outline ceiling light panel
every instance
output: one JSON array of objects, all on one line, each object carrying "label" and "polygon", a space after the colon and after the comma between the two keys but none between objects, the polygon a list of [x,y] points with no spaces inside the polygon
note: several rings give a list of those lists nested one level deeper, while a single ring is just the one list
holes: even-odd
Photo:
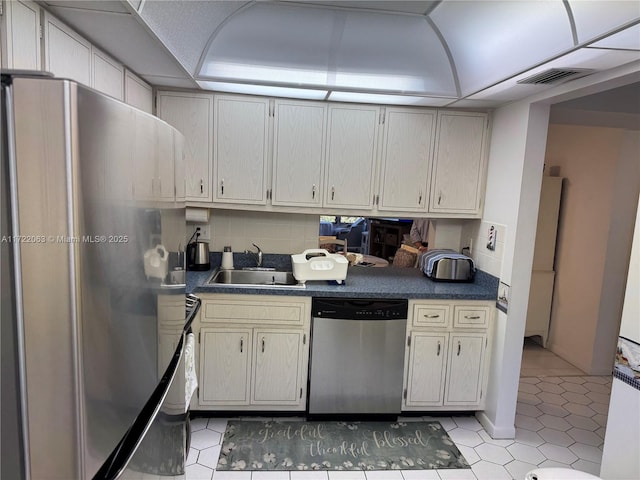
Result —
[{"label": "ceiling light panel", "polygon": [[339,41],[331,54],[331,59],[335,58],[335,79],[330,79],[330,83],[338,88],[364,88],[402,92],[412,92],[445,96],[458,96],[451,66],[442,43],[426,20],[422,16],[380,14],[372,12],[345,11],[343,26]]},{"label": "ceiling light panel", "polygon": [[426,97],[397,95],[377,94],[350,92],[337,92],[333,91],[327,100],[331,101],[359,103],[386,104],[399,105],[428,106],[443,106],[451,103],[455,98]]},{"label": "ceiling light panel", "polygon": [[201,81],[197,81],[198,85],[203,89],[222,92],[267,96],[316,100],[324,100],[328,91],[297,88],[292,88],[258,85],[219,82]]},{"label": "ceiling light panel", "polygon": [[579,43],[582,44],[591,40],[603,34],[611,32],[635,20],[640,20],[640,3],[635,0],[609,0],[605,2],[600,1],[569,0],[569,4],[574,18]]},{"label": "ceiling light panel", "polygon": [[473,93],[534,65],[550,59],[574,47],[570,24],[563,2],[537,1],[526,0],[505,2],[469,1],[443,2],[429,15],[442,34],[450,49],[455,63],[463,96]]}]

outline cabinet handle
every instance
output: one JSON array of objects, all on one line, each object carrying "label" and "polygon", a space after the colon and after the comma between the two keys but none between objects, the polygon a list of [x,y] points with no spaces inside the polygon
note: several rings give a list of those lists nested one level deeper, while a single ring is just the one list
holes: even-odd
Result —
[{"label": "cabinet handle", "polygon": [[264,353],[265,349],[265,340],[263,336],[262,341],[262,353]]},{"label": "cabinet handle", "polygon": [[220,185],[221,189],[221,195],[224,195],[224,179],[221,179]]},{"label": "cabinet handle", "polygon": [[422,199],[422,193],[420,190],[419,195],[419,197],[418,204],[421,205]]},{"label": "cabinet handle", "polygon": [[201,179],[200,182],[200,189],[202,195],[203,193],[203,189],[204,191],[203,187],[204,183],[203,184],[203,179]]},{"label": "cabinet handle", "polygon": [[240,342],[240,352],[243,353],[243,340],[241,337]]},{"label": "cabinet handle", "polygon": [[437,356],[441,355],[440,354],[441,348],[441,343],[442,342],[438,341],[437,350]]},{"label": "cabinet handle", "polygon": [[333,185],[331,188],[331,200],[334,200],[335,191],[335,187]]},{"label": "cabinet handle", "polygon": [[438,314],[425,314],[424,317],[429,319],[438,318],[441,316]]},{"label": "cabinet handle", "polygon": [[312,189],[312,199],[315,199],[316,190],[316,186],[317,185],[313,184]]},{"label": "cabinet handle", "polygon": [[442,198],[442,194],[440,191],[438,198],[438,205],[442,204],[441,203]]},{"label": "cabinet handle", "polygon": [[457,356],[459,356],[461,351],[461,345],[460,341],[458,341]]},{"label": "cabinet handle", "polygon": [[480,316],[478,315],[465,315],[464,318],[467,319],[480,319]]}]

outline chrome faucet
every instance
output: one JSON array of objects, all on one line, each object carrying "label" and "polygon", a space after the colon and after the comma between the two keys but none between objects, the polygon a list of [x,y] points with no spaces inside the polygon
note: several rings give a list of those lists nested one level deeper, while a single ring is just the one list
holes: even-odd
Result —
[{"label": "chrome faucet", "polygon": [[245,253],[251,254],[255,259],[257,264],[256,266],[258,267],[262,267],[263,255],[262,250],[256,244],[252,243],[252,244],[257,250],[257,252],[253,252],[248,250]]}]

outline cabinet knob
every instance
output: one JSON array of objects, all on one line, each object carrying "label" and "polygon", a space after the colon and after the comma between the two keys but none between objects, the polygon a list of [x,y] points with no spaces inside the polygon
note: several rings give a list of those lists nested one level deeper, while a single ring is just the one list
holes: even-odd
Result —
[{"label": "cabinet knob", "polygon": [[420,206],[422,202],[422,192],[419,192],[419,196],[418,203]]},{"label": "cabinet knob", "polygon": [[242,354],[243,350],[243,340],[241,337],[240,342],[240,351]]},{"label": "cabinet knob", "polygon": [[262,341],[262,353],[264,353],[265,349],[265,340],[263,336]]},{"label": "cabinet knob", "polygon": [[437,356],[441,355],[440,354],[441,348],[441,343],[442,342],[438,341],[437,348]]},{"label": "cabinet knob", "polygon": [[461,342],[459,341],[458,340],[457,356],[459,356],[461,351]]}]

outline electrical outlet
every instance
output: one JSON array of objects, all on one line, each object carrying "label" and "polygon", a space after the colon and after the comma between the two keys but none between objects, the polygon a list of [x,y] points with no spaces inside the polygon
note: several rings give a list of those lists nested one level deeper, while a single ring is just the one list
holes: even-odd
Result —
[{"label": "electrical outlet", "polygon": [[205,225],[200,225],[200,239],[202,240],[211,241],[210,226],[209,224],[203,224]]}]

